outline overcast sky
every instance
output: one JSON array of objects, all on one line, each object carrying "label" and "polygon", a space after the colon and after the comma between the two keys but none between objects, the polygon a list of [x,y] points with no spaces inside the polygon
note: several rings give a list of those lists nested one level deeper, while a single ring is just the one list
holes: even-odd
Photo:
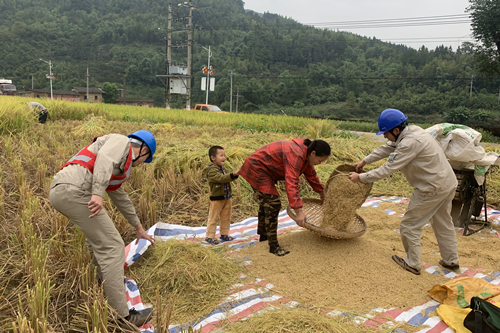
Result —
[{"label": "overcast sky", "polygon": [[[325,27],[337,29],[343,31],[349,31],[362,36],[373,37],[398,44],[403,44],[417,49],[424,45],[430,49],[440,45],[451,46],[455,51],[462,42],[471,41],[470,19],[464,17],[466,9],[469,5],[469,0],[333,0],[244,0],[245,9],[250,9],[260,13],[268,12],[291,18],[301,23],[312,25],[323,28]],[[406,21],[418,26],[401,26],[398,20],[390,23],[398,27],[379,27],[380,22],[371,22],[372,28],[359,28],[359,23],[346,23],[346,21],[366,21],[394,19],[402,19],[405,18],[414,18]],[[433,18],[435,25],[424,25],[424,20],[415,18],[442,16],[462,15],[462,17]],[[468,21],[468,23],[452,24],[442,24],[445,20],[449,22]],[[341,21],[343,26],[338,25]]]}]

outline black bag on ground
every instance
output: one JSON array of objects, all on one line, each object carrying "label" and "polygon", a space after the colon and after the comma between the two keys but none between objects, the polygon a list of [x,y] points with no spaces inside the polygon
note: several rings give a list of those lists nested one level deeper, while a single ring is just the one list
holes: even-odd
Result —
[{"label": "black bag on ground", "polygon": [[472,297],[470,304],[471,311],[464,320],[464,326],[472,332],[475,333],[500,333],[500,308],[478,297]]}]

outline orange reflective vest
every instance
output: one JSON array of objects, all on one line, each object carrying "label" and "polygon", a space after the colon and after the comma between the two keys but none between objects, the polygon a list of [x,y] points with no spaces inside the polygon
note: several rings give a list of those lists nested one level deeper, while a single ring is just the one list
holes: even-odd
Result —
[{"label": "orange reflective vest", "polygon": [[[96,160],[97,155],[88,150],[89,145],[80,151],[61,167],[61,169],[69,165],[74,164],[78,164],[83,166],[89,170],[93,174],[94,165]],[[132,147],[130,146],[129,152],[124,168],[124,175],[120,176],[111,175],[108,187],[107,186],[106,191],[116,191],[121,187],[122,183],[126,181],[129,177],[131,172],[132,162]],[[94,142],[97,138],[94,138],[93,141]]]}]

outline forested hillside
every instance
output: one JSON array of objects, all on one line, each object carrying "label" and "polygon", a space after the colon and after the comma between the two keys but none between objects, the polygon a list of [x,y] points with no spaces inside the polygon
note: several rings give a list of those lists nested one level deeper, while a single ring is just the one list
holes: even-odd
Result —
[{"label": "forested hillside", "polygon": [[[193,24],[201,29],[194,32],[193,51],[193,104],[205,102],[205,92],[200,90],[201,68],[207,64],[207,52],[196,44],[210,46],[213,53],[211,60],[216,76],[216,90],[210,93],[209,102],[229,111],[230,84],[229,71],[234,70],[234,95],[238,94],[238,107],[240,111],[266,113],[278,112],[285,107],[289,114],[373,119],[383,108],[393,107],[418,116],[418,120],[445,120],[474,124],[492,120],[499,110],[498,89],[500,82],[499,78],[485,78],[475,72],[471,48],[466,45],[457,51],[442,46],[430,51],[424,47],[414,49],[348,33],[324,30],[302,25],[291,19],[268,13],[262,15],[245,10],[243,0],[194,0]],[[42,6],[38,0],[0,0],[0,77],[12,79],[19,89],[31,89],[33,73],[34,88],[49,88],[49,83],[45,76],[49,66],[38,59],[52,60],[55,75],[54,90],[86,85],[86,66],[90,68],[90,84],[97,87],[108,81],[122,86],[122,71],[126,71],[127,97],[154,98],[156,106],[164,106],[164,85],[155,75],[165,73],[165,36],[167,24],[167,3],[156,0],[45,0]],[[186,63],[187,49],[179,47],[173,50],[173,59],[178,63]],[[187,45],[187,33],[173,33],[174,45]],[[184,28],[188,21],[176,20],[172,27],[177,30]],[[178,17],[187,16],[187,8],[178,8],[174,2]],[[184,108],[183,98],[177,98],[172,105]],[[472,74],[474,77],[472,95],[470,91]]]}]

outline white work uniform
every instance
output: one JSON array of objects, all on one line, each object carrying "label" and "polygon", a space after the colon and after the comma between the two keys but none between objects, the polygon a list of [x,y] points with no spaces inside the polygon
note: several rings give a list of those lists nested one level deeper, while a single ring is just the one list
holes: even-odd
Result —
[{"label": "white work uniform", "polygon": [[375,150],[363,160],[368,164],[375,162],[383,158],[387,158],[387,162],[379,168],[360,174],[360,180],[365,183],[377,181],[401,170],[409,182],[415,189],[410,199],[408,209],[401,222],[400,228],[401,238],[407,255],[404,259],[409,266],[417,269],[421,269],[420,247],[422,228],[429,220],[435,234],[443,261],[449,265],[458,263],[458,251],[454,226],[451,215],[451,208],[457,185],[456,177],[441,147],[431,135],[418,126],[411,125],[405,128],[401,133],[395,143],[389,142]]},{"label": "white work uniform", "polygon": [[[130,149],[130,142],[128,137],[118,134],[109,134],[98,138],[87,149],[98,156],[95,161],[93,173],[82,165],[74,164],[66,166],[55,175],[51,185],[49,195],[50,201],[54,208],[66,216],[81,229],[86,238],[86,243],[90,246],[98,265],[98,272],[103,282],[104,291],[109,303],[122,317],[129,316],[124,280],[124,267],[125,259],[124,242],[106,211],[102,209],[96,217],[90,218],[91,213],[88,207],[88,203],[94,194],[103,197],[112,175],[119,176],[123,175],[125,165]],[[141,223],[127,194],[121,186],[118,190],[107,192],[113,202],[133,227]],[[132,159],[135,157],[132,151]]]}]

